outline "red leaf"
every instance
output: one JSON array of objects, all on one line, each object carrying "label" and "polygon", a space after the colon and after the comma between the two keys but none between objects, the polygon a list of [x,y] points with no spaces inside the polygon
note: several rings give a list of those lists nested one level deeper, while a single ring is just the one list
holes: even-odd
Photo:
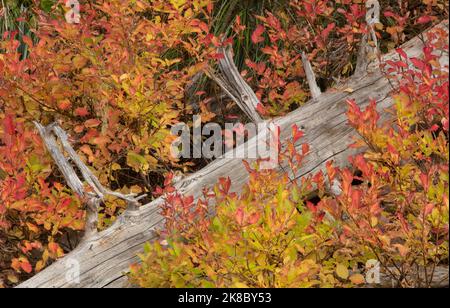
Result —
[{"label": "red leaf", "polygon": [[441,122],[443,126],[443,129],[446,131],[450,130],[449,129],[449,123],[448,119],[444,118],[442,118]]},{"label": "red leaf", "polygon": [[21,265],[20,261],[16,258],[14,258],[13,260],[12,258],[11,267],[12,268],[17,271],[19,271],[21,266]]},{"label": "red leaf", "polygon": [[165,179],[164,183],[164,187],[166,187],[172,184],[172,182],[174,175],[171,171],[170,173],[168,173]]},{"label": "red leaf", "polygon": [[199,24],[199,28],[203,31],[207,33],[209,32],[209,28],[207,24],[203,22],[200,22]]},{"label": "red leaf", "polygon": [[310,148],[308,144],[307,143],[303,143],[302,146],[302,154],[305,155],[308,153],[309,153]]},{"label": "red leaf", "polygon": [[301,130],[300,131],[298,127],[295,123],[292,127],[292,133],[293,143],[296,143],[304,134]]},{"label": "red leaf", "polygon": [[212,56],[212,58],[216,60],[220,60],[225,58],[223,53],[214,53]]},{"label": "red leaf", "polygon": [[72,201],[72,199],[70,198],[64,198],[58,203],[57,208],[58,212],[62,213],[64,211],[68,208]]},{"label": "red leaf", "polygon": [[353,160],[354,165],[364,174],[362,175],[368,175],[369,173],[369,167],[363,155],[357,155]]},{"label": "red leaf", "polygon": [[263,32],[264,34],[265,29],[263,25],[259,24],[256,28],[254,32],[252,33],[251,38],[252,42],[256,44],[261,42],[265,40],[264,39],[262,36]]},{"label": "red leaf", "polygon": [[402,50],[404,49],[398,48],[397,47],[396,51],[401,57],[405,59],[407,58],[407,54]]},{"label": "red leaf", "polygon": [[330,24],[322,31],[321,36],[322,34],[322,39],[325,40],[327,39],[330,33],[334,28],[335,27],[335,23],[332,23]]},{"label": "red leaf", "polygon": [[80,107],[75,109],[75,115],[83,117],[84,116],[90,115],[89,114],[89,110],[88,112],[87,108],[84,107]]},{"label": "red leaf", "polygon": [[14,135],[15,133],[15,126],[12,115],[6,115],[3,122],[5,132],[9,135]]},{"label": "red leaf", "polygon": [[257,110],[259,114],[264,115],[268,114],[267,113],[266,109],[264,107],[261,103],[258,103],[256,109]]},{"label": "red leaf", "polygon": [[373,215],[379,215],[382,210],[381,209],[378,202],[377,202],[373,204],[372,205],[370,208],[370,214]]},{"label": "red leaf", "polygon": [[422,172],[419,176],[421,182],[425,190],[428,190],[429,184],[429,182],[428,175],[427,175],[423,173]]},{"label": "red leaf", "polygon": [[432,125],[433,126],[429,129],[433,132],[436,132],[439,128],[440,127],[436,124]]},{"label": "red leaf", "polygon": [[229,190],[231,186],[231,181],[229,177],[225,178],[221,178],[219,179],[219,183],[221,187],[221,189],[224,194],[228,194]]},{"label": "red leaf", "polygon": [[429,16],[422,16],[417,19],[417,23],[420,24],[428,23],[432,21],[432,18]]},{"label": "red leaf", "polygon": [[308,201],[306,203],[307,208],[313,213],[316,213],[317,212],[317,208],[312,202]]},{"label": "red leaf", "polygon": [[189,197],[185,197],[183,200],[184,207],[185,206],[193,205],[192,204],[194,200],[194,197],[192,196],[187,196]]},{"label": "red leaf", "polygon": [[352,201],[352,209],[358,209],[360,206],[361,199],[362,193],[362,191],[358,189],[356,189],[352,191],[352,197],[351,195]]},{"label": "red leaf", "polygon": [[414,66],[420,70],[423,70],[425,66],[424,62],[419,59],[415,58],[410,58],[410,60]]},{"label": "red leaf", "polygon": [[343,192],[345,195],[349,195],[352,181],[353,181],[353,175],[348,169],[344,169],[342,173],[342,188]]},{"label": "red leaf", "polygon": [[402,213],[398,212],[397,214],[397,218],[399,219],[401,225],[405,232],[409,232],[409,226],[407,222]]}]

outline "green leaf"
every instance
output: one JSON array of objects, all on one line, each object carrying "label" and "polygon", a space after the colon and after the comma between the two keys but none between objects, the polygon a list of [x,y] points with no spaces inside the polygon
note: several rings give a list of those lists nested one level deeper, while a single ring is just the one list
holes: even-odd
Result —
[{"label": "green leaf", "polygon": [[141,155],[134,152],[128,152],[127,157],[127,164],[131,167],[132,167],[137,171],[139,171],[141,169],[145,170],[147,169],[149,165],[145,157]]},{"label": "green leaf", "polygon": [[30,168],[32,172],[38,172],[42,170],[45,167],[41,165],[39,159],[36,155],[32,155],[29,159],[28,162],[29,168]]},{"label": "green leaf", "polygon": [[5,171],[0,168],[0,180],[4,180],[8,175]]}]

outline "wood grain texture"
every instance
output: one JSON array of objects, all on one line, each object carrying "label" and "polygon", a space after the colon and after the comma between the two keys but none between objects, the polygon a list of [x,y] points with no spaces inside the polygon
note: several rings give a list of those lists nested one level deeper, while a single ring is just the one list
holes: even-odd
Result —
[{"label": "wood grain texture", "polygon": [[221,88],[239,107],[250,120],[255,123],[264,122],[257,110],[257,106],[259,103],[257,96],[241,75],[233,60],[233,54],[231,48],[219,48],[218,52],[223,55],[223,58],[219,60],[219,67],[220,75],[210,70],[209,70],[208,74]]},{"label": "wood grain texture", "polygon": [[[139,261],[135,254],[142,252],[143,244],[155,238],[155,230],[162,226],[163,220],[157,207],[163,202],[160,198],[134,211],[127,211],[108,229],[95,235],[66,256],[22,284],[18,287],[120,287],[127,286],[126,273],[131,263]],[[312,100],[297,110],[283,117],[273,120],[281,129],[281,139],[290,137],[292,124],[295,124],[304,131],[305,137],[301,140],[310,144],[310,154],[298,174],[293,174],[292,177],[300,177],[321,170],[329,159],[333,159],[338,166],[345,166],[349,155],[355,154],[355,150],[347,149],[355,133],[346,123],[347,99],[353,99],[361,106],[366,105],[370,99],[376,99],[380,110],[393,105],[389,93],[393,90],[387,79],[376,68],[362,77],[352,78],[341,89],[352,89],[352,93],[331,89],[321,94],[319,98]],[[249,180],[241,159],[233,158],[220,158],[199,171],[185,178],[176,185],[181,194],[199,197],[203,187],[212,187],[220,177],[230,177],[233,191],[238,191]],[[402,47],[411,58],[421,56],[423,44],[419,38],[414,38]],[[67,279],[69,266],[75,259],[80,265],[80,280],[77,284]],[[245,147],[252,148],[265,142],[264,134],[259,134],[237,149],[237,151],[243,151]],[[448,65],[448,54],[441,56],[441,62]],[[448,30],[448,22],[444,21],[437,26]],[[384,55],[385,59],[397,58],[395,53]]]}]

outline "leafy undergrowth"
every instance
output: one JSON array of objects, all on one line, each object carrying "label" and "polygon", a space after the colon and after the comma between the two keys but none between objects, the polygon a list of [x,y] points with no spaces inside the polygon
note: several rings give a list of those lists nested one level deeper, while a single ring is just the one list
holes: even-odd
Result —
[{"label": "leafy undergrowth", "polygon": [[58,243],[62,242],[61,234],[68,229],[75,231],[84,229],[84,213],[81,209],[80,201],[64,186],[56,182],[50,184],[46,180],[51,172],[51,163],[49,159],[42,161],[38,158],[44,154],[44,148],[39,136],[35,133],[25,130],[23,119],[16,119],[11,115],[6,115],[3,121],[2,133],[0,137],[0,269],[0,285],[2,278],[13,285],[34,271],[40,271],[51,259],[55,259],[64,255],[63,249]]},{"label": "leafy undergrowth", "polygon": [[[375,101],[371,101],[363,111],[352,101],[348,101],[348,122],[361,136],[353,146],[369,148],[365,153],[350,158],[351,168],[339,169],[328,161],[325,173],[321,171],[311,176],[291,181],[287,173],[281,174],[274,170],[257,171],[246,165],[251,179],[240,194],[230,192],[231,181],[222,178],[212,191],[205,190],[201,199],[196,202],[190,197],[179,195],[170,184],[170,176],[166,181],[166,188],[157,190],[166,199],[161,211],[167,220],[159,241],[147,244],[141,258],[142,263],[131,266],[130,281],[142,287],[346,287],[365,285],[368,260],[376,260],[395,286],[404,287],[431,286],[435,268],[440,264],[448,264],[449,209],[448,92],[448,69],[441,68],[437,60],[441,50],[448,50],[448,45],[442,45],[443,32],[429,36],[423,59],[407,59],[402,49],[397,49],[399,61],[390,62],[387,71],[399,81],[399,91],[393,94],[394,105],[393,109],[394,119],[380,123]],[[282,157],[294,174],[310,150],[306,143],[301,144],[302,133],[295,125]],[[427,271],[423,280],[415,279],[423,268]],[[213,204],[215,209],[213,214],[208,214]]]},{"label": "leafy undergrowth", "polygon": [[[0,285],[11,285],[33,273],[38,272],[54,258],[64,254],[54,243],[54,238],[69,235],[63,229],[68,227],[73,231],[83,230],[84,209],[81,202],[61,184],[64,180],[55,165],[51,162],[34,130],[32,120],[46,125],[56,121],[69,133],[72,143],[80,156],[95,172],[101,182],[106,186],[123,193],[152,191],[164,178],[164,174],[171,170],[190,171],[195,165],[195,161],[181,162],[170,155],[170,143],[176,137],[170,134],[170,127],[193,113],[192,106],[186,103],[185,92],[193,76],[204,68],[210,60],[216,59],[216,49],[222,43],[208,32],[210,5],[209,1],[191,1],[172,4],[166,1],[96,1],[83,4],[83,21],[79,24],[68,24],[60,13],[63,2],[57,5],[55,0],[55,6],[49,5],[42,12],[37,4],[35,18],[39,18],[38,28],[33,34],[33,39],[16,29],[4,32],[0,44],[0,119],[5,127],[0,133],[3,143],[0,158],[2,197],[0,207],[0,239],[2,246],[0,269]],[[123,211],[125,204],[117,200],[105,200],[99,215],[99,229],[105,229]],[[63,220],[68,205],[76,214],[76,227]],[[27,46],[27,58],[22,54],[23,44]],[[49,253],[47,245],[54,247],[54,253]],[[36,221],[36,216],[50,217]],[[69,251],[71,245],[66,245],[64,251]],[[39,204],[33,205],[32,200],[39,200]],[[77,237],[72,238],[76,245]]]},{"label": "leafy undergrowth", "polygon": [[[308,55],[323,89],[333,86],[335,79],[346,78],[353,71],[361,35],[367,31],[364,20],[365,6],[362,0],[252,1],[218,0],[140,0],[132,1],[110,0],[81,1],[81,24],[68,24],[64,19],[65,6],[63,0],[5,0],[0,3],[0,286],[10,287],[30,277],[75,247],[84,227],[85,214],[83,201],[68,189],[62,176],[52,161],[35,131],[32,120],[47,125],[56,121],[69,133],[70,141],[81,158],[95,173],[103,185],[123,193],[152,192],[170,172],[190,173],[205,165],[206,160],[178,160],[170,156],[171,126],[181,120],[192,126],[191,115],[200,113],[203,121],[246,119],[242,114],[235,114],[236,106],[228,99],[222,99],[216,85],[192,82],[209,66],[215,65],[222,56],[215,51],[219,47],[233,42],[236,62],[261,101],[260,112],[267,117],[281,115],[305,102],[309,96],[299,51]],[[421,86],[419,94],[402,91],[398,111],[408,118],[403,128],[420,140],[425,139],[424,158],[416,158],[428,180],[434,186],[436,170],[426,165],[428,156],[431,166],[437,166],[436,147],[441,133],[448,137],[447,124],[440,124],[440,117],[449,119],[442,106],[425,109],[425,96],[443,103],[445,96],[422,77],[418,76]],[[383,13],[376,29],[383,52],[391,50],[432,24],[448,16],[448,3],[440,0],[404,1],[382,0]],[[321,239],[330,238],[327,254],[346,248],[335,239],[343,227],[318,218],[329,200],[338,200],[319,190],[321,203],[313,208],[302,199],[312,190],[307,184],[315,179],[304,179],[305,183],[288,184],[286,175],[281,175],[281,195],[291,200],[297,185],[299,200],[281,206],[278,220],[293,208],[299,211],[291,218],[300,224],[285,230],[294,238],[305,236],[310,243],[319,243]],[[217,214],[231,219],[237,210],[248,206],[251,214],[261,208],[261,217],[253,216],[256,225],[264,222],[262,213],[275,207],[278,190],[269,183],[255,196],[252,191],[277,174],[252,171],[255,176],[244,195],[236,196],[218,191],[215,196],[205,195],[205,205],[216,198],[223,207]],[[387,149],[397,149],[404,140],[391,140],[388,132],[376,130],[372,135],[358,123],[354,122],[375,151],[366,157],[378,172]],[[106,199],[101,206],[98,229],[105,229],[122,213],[126,204],[116,199]],[[344,257],[339,257],[326,266],[316,259],[315,271],[328,277],[336,264],[357,266],[355,262],[347,264]],[[407,192],[411,183],[385,178],[386,186],[393,186],[392,198],[395,191]],[[245,227],[231,223],[218,231],[210,230],[211,236],[217,232],[234,236]],[[390,218],[401,204],[397,199],[387,202]],[[365,184],[357,189],[364,197],[373,183],[365,176]],[[170,239],[176,244],[180,236],[200,240],[193,230]],[[401,60],[393,73],[409,76]],[[200,225],[209,230],[213,219],[204,216]],[[285,244],[291,248],[288,264],[302,261],[294,256],[290,242]],[[421,70],[435,64],[428,59],[425,64],[415,63]],[[319,238],[311,235],[314,227],[323,231]],[[420,150],[413,148],[399,153],[400,157]],[[405,167],[404,176],[418,170]],[[276,264],[268,254],[266,264]],[[275,284],[274,280],[266,279],[264,285]],[[167,230],[180,233],[175,225]],[[243,197],[254,201],[244,204]],[[264,245],[273,245],[269,237]],[[263,278],[270,276],[265,268]],[[209,277],[202,282],[211,285]],[[231,285],[225,281],[216,285]]]}]

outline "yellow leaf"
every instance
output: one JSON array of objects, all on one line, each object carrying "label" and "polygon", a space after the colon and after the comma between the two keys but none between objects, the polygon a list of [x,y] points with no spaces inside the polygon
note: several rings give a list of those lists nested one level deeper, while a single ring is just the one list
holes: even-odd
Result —
[{"label": "yellow leaf", "polygon": [[370,219],[371,227],[375,227],[378,223],[378,221],[377,217],[371,217]]},{"label": "yellow leaf", "polygon": [[26,223],[26,224],[28,228],[31,232],[38,233],[39,233],[39,230],[37,226],[31,223],[27,222]]},{"label": "yellow leaf", "polygon": [[249,288],[247,285],[241,282],[236,282],[233,284],[233,288]]},{"label": "yellow leaf", "polygon": [[122,169],[121,168],[121,166],[117,163],[113,163],[111,167],[113,171],[118,170]]},{"label": "yellow leaf", "polygon": [[44,261],[41,260],[37,262],[35,267],[35,271],[38,272],[39,272],[43,269],[45,265]]},{"label": "yellow leaf", "polygon": [[178,10],[180,10],[181,7],[186,4],[186,0],[170,0],[170,3]]},{"label": "yellow leaf", "polygon": [[349,272],[346,266],[340,263],[336,265],[336,273],[338,276],[339,277],[343,279],[347,279],[349,275]]},{"label": "yellow leaf", "polygon": [[17,276],[13,274],[9,274],[7,277],[10,282],[13,283],[18,283],[19,280]]}]

